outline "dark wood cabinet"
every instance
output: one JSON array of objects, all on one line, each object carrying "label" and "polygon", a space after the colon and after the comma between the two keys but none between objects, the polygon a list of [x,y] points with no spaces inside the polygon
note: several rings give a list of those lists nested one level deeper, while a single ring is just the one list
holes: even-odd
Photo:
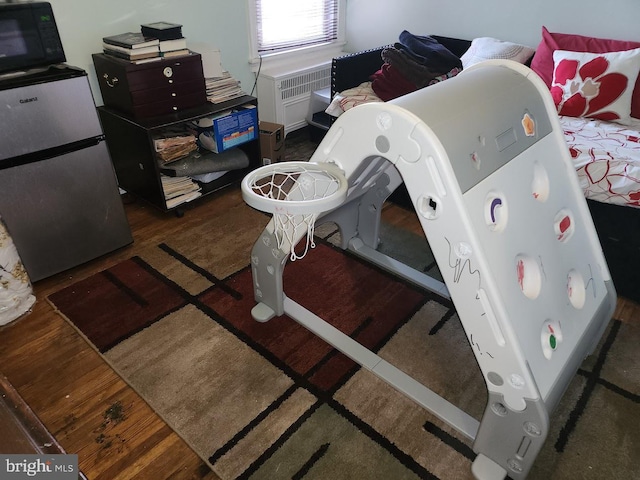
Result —
[{"label": "dark wood cabinet", "polygon": [[150,117],[183,111],[207,102],[205,82],[200,54],[193,53],[188,55],[158,60],[150,63],[137,64],[101,53],[92,55],[104,104],[125,112],[137,118]]},{"label": "dark wood cabinet", "polygon": [[[165,131],[190,122],[249,104],[257,107],[257,98],[250,96],[243,96],[220,104],[206,103],[200,106],[160,117],[136,118],[129,116],[121,111],[105,106],[97,107],[120,187],[136,197],[144,200],[164,211],[176,210],[179,214],[184,204],[168,209],[161,178],[162,162],[158,159],[154,146],[154,138],[162,136]],[[249,171],[261,165],[259,135],[256,130],[255,138],[234,148],[242,149],[249,159],[249,167],[229,171],[221,177],[208,183],[198,182],[203,196],[235,183],[239,183]],[[216,153],[207,151],[206,155],[215,160]]]}]

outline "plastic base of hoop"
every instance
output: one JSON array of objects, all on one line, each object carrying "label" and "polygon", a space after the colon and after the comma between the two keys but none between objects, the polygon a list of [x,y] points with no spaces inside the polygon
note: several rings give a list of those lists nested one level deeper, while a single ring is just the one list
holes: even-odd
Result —
[{"label": "plastic base of hoop", "polygon": [[274,310],[267,305],[263,303],[258,303],[252,308],[251,313],[252,317],[257,321],[261,323],[265,323],[275,316]]}]

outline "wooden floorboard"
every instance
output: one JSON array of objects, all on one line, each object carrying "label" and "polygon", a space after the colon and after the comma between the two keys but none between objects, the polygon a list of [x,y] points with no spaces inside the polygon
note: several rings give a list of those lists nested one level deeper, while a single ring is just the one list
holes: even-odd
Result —
[{"label": "wooden floorboard", "polygon": [[[242,201],[239,190],[234,187],[217,195],[206,198],[187,209],[183,218],[158,211],[143,203],[132,201],[125,206],[134,237],[133,244],[89,263],[35,283],[36,303],[30,313],[0,329],[0,371],[19,395],[66,452],[79,454],[79,467],[90,480],[143,479],[214,479],[218,478],[190,448],[105,361],[68,322],[56,313],[46,299],[48,295],[134,255],[149,245],[156,245],[173,232],[207,221],[214,223],[216,215],[231,205]],[[111,415],[115,411],[119,412],[118,416]]]},{"label": "wooden floorboard", "polygon": [[64,450],[18,393],[5,376],[0,374],[0,432],[0,452],[8,454],[22,454],[26,453],[39,454],[64,454]]},{"label": "wooden floorboard", "polygon": [[[49,294],[132,256],[146,247],[160,243],[174,232],[204,222],[214,225],[217,214],[242,200],[238,187],[232,187],[216,195],[205,198],[189,207],[182,218],[161,212],[143,203],[132,202],[125,205],[134,238],[134,244],[81,266],[35,283],[34,288],[37,300],[32,312],[0,329],[0,371],[66,452],[79,454],[79,467],[90,480],[145,479],[214,479],[218,478],[176,433],[172,431],[135,391],[117,375],[103,359],[77,332],[71,325],[57,314],[45,299]],[[383,210],[384,220],[403,228],[423,234],[415,212],[387,204]],[[615,317],[624,320],[638,315],[638,305],[620,298]]]}]

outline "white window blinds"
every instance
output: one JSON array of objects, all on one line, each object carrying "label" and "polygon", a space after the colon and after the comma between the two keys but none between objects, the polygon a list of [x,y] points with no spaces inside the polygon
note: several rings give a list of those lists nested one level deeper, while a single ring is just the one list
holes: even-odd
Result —
[{"label": "white window blinds", "polygon": [[266,54],[335,41],[338,37],[338,0],[255,0],[257,21],[257,41],[259,54]]}]

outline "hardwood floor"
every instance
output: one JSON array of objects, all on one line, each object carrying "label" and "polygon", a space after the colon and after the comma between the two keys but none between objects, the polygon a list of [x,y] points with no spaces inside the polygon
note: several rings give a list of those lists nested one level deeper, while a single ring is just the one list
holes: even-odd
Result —
[{"label": "hardwood floor", "polygon": [[[217,214],[242,200],[238,187],[230,187],[222,192],[204,199],[187,208],[183,218],[162,213],[141,202],[128,203],[125,207],[134,237],[134,243],[113,253],[61,274],[35,283],[34,288],[37,300],[32,312],[0,329],[0,370],[65,451],[78,454],[80,470],[91,480],[144,479],[218,479],[181,438],[162,421],[136,392],[117,375],[102,358],[69,324],[56,313],[46,299],[49,294],[132,256],[147,246],[158,244],[173,232],[204,222],[214,224]],[[415,213],[387,203],[383,211],[383,219],[401,227],[423,234]],[[620,298],[616,318],[625,320],[640,314],[639,305]]]},{"label": "hardwood floor", "polygon": [[0,329],[0,371],[67,453],[78,453],[80,470],[91,480],[140,479],[218,479],[207,466],[109,366],[95,350],[62,318],[56,313],[46,299],[49,294],[132,256],[146,246],[160,243],[171,232],[205,221],[214,221],[217,213],[242,200],[238,188],[231,188],[218,195],[206,198],[189,208],[183,218],[160,212],[141,202],[133,202],[125,206],[134,237],[133,244],[101,258],[34,284],[34,290],[37,300],[32,312]]}]

